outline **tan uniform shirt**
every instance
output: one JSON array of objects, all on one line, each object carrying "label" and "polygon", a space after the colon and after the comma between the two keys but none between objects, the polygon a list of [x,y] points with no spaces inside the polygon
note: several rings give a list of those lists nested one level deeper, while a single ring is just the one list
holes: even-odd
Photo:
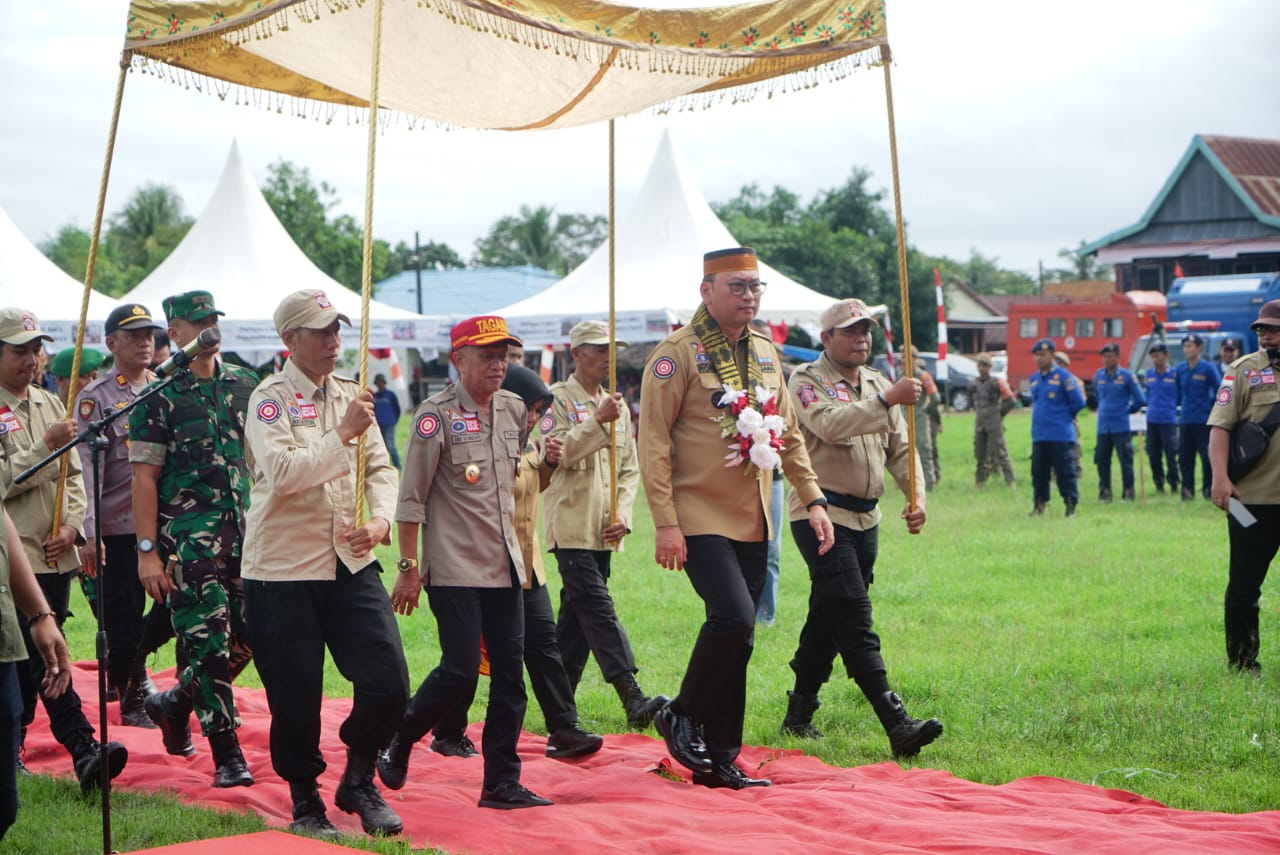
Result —
[{"label": "tan uniform shirt", "polygon": [[[713,534],[744,542],[767,540],[771,535],[768,513],[772,484],[772,471],[763,472],[756,478],[745,474],[743,466],[724,467],[732,439],[721,436],[724,411],[713,406],[712,395],[723,387],[692,327],[685,327],[669,335],[655,348],[646,366],[642,380],[639,455],[641,474],[655,526],[678,524],[685,536]],[[789,396],[784,391],[779,357],[771,339],[753,330],[736,344],[741,371],[748,346],[760,357],[764,385],[777,394],[778,414],[786,424],[781,466],[794,489],[793,496],[805,506],[821,495]]]},{"label": "tan uniform shirt", "polygon": [[423,401],[416,410],[406,449],[396,521],[421,525],[421,573],[425,585],[448,587],[509,588],[512,565],[522,586],[526,583],[525,567],[515,525],[515,480],[525,441],[526,406],[518,396],[499,389],[488,408],[479,408],[459,383]]},{"label": "tan uniform shirt", "polygon": [[[343,445],[336,429],[360,390],[357,381],[335,375],[326,376],[323,387],[317,387],[289,360],[282,371],[262,381],[249,399],[245,434],[253,483],[246,520],[242,578],[265,581],[330,581],[336,579],[336,561],[340,560],[352,574],[376,561],[372,552],[355,559],[348,544],[336,538],[354,527],[357,438]],[[398,478],[378,429],[366,430],[366,499],[369,509],[366,519],[377,517],[393,521]]]},{"label": "tan uniform shirt", "polygon": [[[102,469],[101,534],[105,536],[135,534],[132,506],[132,469],[129,459],[128,435],[129,419],[127,415],[115,419],[105,434],[110,444],[100,455]],[[89,422],[102,419],[112,410],[123,408],[135,398],[137,393],[126,377],[117,371],[84,387],[77,399],[75,414],[78,429],[83,430]],[[83,470],[86,495],[92,495],[94,489],[90,450],[87,444],[81,444],[78,449]],[[94,528],[93,508],[87,510],[84,524],[86,535],[91,536]],[[147,371],[146,381],[150,382],[155,376]]]},{"label": "tan uniform shirt", "polygon": [[[65,406],[55,395],[41,388],[28,387],[28,398],[20,401],[5,388],[0,389],[0,494],[20,536],[25,551],[35,573],[69,572],[79,566],[77,549],[68,549],[59,559],[55,569],[45,563],[42,543],[51,533],[60,474],[60,463],[51,463],[20,485],[13,485],[14,478],[49,455],[51,451],[42,440],[51,424],[64,418]],[[61,523],[75,528],[78,532],[77,543],[83,545],[83,523],[86,510],[86,500],[78,453],[72,452],[67,455],[68,471],[62,506]]]},{"label": "tan uniform shirt", "polygon": [[553,469],[543,461],[543,452],[530,442],[519,461],[515,489],[515,529],[526,571],[525,589],[530,588],[535,578],[539,586],[546,585],[546,580],[537,525],[539,495],[549,484]]},{"label": "tan uniform shirt", "polygon": [[[1210,427],[1230,430],[1243,421],[1261,422],[1280,399],[1280,370],[1270,364],[1264,351],[1257,351],[1236,361],[1227,369],[1219,388],[1215,404],[1210,413],[1207,422]],[[1280,504],[1280,429],[1273,433],[1265,454],[1252,470],[1235,484],[1244,503],[1261,505]]]},{"label": "tan uniform shirt", "polygon": [[[909,488],[909,448],[907,426],[900,406],[886,408],[876,396],[885,394],[892,384],[879,372],[866,366],[859,367],[857,384],[850,384],[824,353],[816,362],[797,367],[788,384],[811,461],[822,488],[836,493],[867,499],[878,499],[884,494],[884,473],[887,468],[905,494]],[[831,505],[826,509],[833,523],[858,531],[871,529],[881,521],[882,512],[878,506],[869,512],[857,512]],[[806,507],[792,495],[788,516],[791,521],[807,519]],[[919,457],[914,460],[917,495],[924,496],[924,473]]]},{"label": "tan uniform shirt", "polygon": [[[549,549],[563,548],[601,551],[612,548],[602,540],[602,532],[610,523],[610,469],[609,456],[610,426],[594,420],[596,403],[574,377],[550,387],[554,397],[551,410],[542,419],[540,427],[544,435],[561,438],[564,444],[561,461],[553,474],[544,505],[545,540]],[[618,517],[629,529],[639,478],[635,444],[631,434],[629,409],[624,405],[612,426],[613,441],[617,448],[618,482]]]}]

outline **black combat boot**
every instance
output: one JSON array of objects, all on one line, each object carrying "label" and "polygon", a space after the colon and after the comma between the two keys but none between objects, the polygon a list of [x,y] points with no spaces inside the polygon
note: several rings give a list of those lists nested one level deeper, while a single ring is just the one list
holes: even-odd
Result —
[{"label": "black combat boot", "polygon": [[1039,516],[1043,515],[1047,504],[1046,502],[1036,501],[1032,510],[1027,516]]},{"label": "black combat boot", "polygon": [[180,684],[165,692],[158,692],[145,699],[144,706],[147,715],[162,730],[162,740],[167,753],[174,756],[192,756],[196,750],[192,741],[189,718],[193,708],[193,704],[189,694]]},{"label": "black combat boot", "polygon": [[141,679],[131,678],[126,685],[119,693],[119,704],[121,724],[127,726],[154,729],[158,726],[149,716],[145,708],[146,699],[157,692],[155,685],[144,672]]},{"label": "black combat boot", "polygon": [[346,767],[334,797],[334,804],[346,813],[356,814],[360,817],[364,831],[368,834],[394,835],[400,833],[403,827],[401,819],[385,802],[373,781],[376,752],[360,753],[348,748]]},{"label": "black combat boot", "polygon": [[23,775],[31,775],[30,771],[25,765],[22,758],[25,748],[25,738],[27,731],[27,726],[21,726],[16,757],[16,773]]},{"label": "black combat boot", "polygon": [[1067,501],[1065,504],[1065,517],[1072,517],[1076,515],[1077,503],[1072,501]]},{"label": "black combat boot", "polygon": [[781,726],[781,732],[803,738],[817,739],[824,736],[812,723],[812,715],[821,705],[817,694],[805,694],[789,691],[787,711]]},{"label": "black combat boot", "polygon": [[[387,748],[380,752],[377,761],[377,772],[384,785],[393,790],[398,790],[403,788],[407,777],[407,773],[413,742],[401,739],[400,734],[395,734]],[[453,756],[474,756],[458,754]],[[471,740],[467,739],[469,745]]]},{"label": "black combat boot", "polygon": [[634,673],[627,672],[612,683],[624,707],[628,725],[631,729],[639,731],[647,729],[652,721],[654,714],[668,703],[669,699],[662,695],[651,697],[646,696],[638,685]]},{"label": "black combat boot", "polygon": [[319,794],[317,782],[313,780],[301,782],[290,782],[293,821],[288,827],[288,831],[315,837],[335,839],[340,834],[328,818],[324,803]]},{"label": "black combat boot", "polygon": [[894,758],[909,758],[917,755],[921,748],[933,742],[943,731],[943,725],[935,718],[922,721],[911,718],[906,712],[898,695],[892,690],[871,701],[872,705],[889,738]]},{"label": "black combat boot", "polygon": [[[92,731],[76,731],[65,746],[73,759],[74,770],[83,792],[87,794],[100,783],[103,760],[102,746],[94,739]],[[112,741],[106,744],[106,757],[109,779],[115,779],[124,768],[128,757],[128,752],[125,746],[118,742]]]},{"label": "black combat boot", "polygon": [[1108,487],[1104,487],[1099,489],[1099,501],[1103,503],[1110,503],[1113,498],[1111,489]]},{"label": "black combat boot", "polygon": [[1122,501],[1134,501],[1135,497],[1134,490],[1132,487],[1127,487],[1122,489]]},{"label": "black combat boot", "polygon": [[228,788],[242,786],[252,786],[254,781],[243,755],[234,728],[210,734],[208,738],[215,765],[215,771],[212,787],[217,788]]}]

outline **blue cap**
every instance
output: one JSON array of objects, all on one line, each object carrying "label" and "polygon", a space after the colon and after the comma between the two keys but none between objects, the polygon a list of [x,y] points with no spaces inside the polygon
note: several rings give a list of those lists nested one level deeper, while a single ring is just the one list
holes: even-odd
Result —
[{"label": "blue cap", "polygon": [[1185,342],[1189,341],[1203,347],[1204,343],[1204,339],[1198,334],[1192,333],[1193,334],[1186,335],[1183,340]]},{"label": "blue cap", "polygon": [[1167,353],[1169,348],[1162,342],[1152,343],[1149,349],[1149,353],[1156,353],[1158,352]]},{"label": "blue cap", "polygon": [[1055,352],[1055,347],[1051,338],[1044,338],[1037,341],[1033,346],[1031,351],[1033,354],[1038,352],[1043,349],[1047,349],[1051,352]]},{"label": "blue cap", "polygon": [[1101,355],[1114,354],[1119,355],[1120,351],[1118,344],[1111,342],[1103,346],[1100,352]]}]

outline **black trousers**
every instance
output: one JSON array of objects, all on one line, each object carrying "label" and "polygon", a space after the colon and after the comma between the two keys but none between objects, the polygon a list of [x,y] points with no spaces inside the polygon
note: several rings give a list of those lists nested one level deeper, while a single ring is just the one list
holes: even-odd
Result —
[{"label": "black trousers", "polygon": [[1179,480],[1178,457],[1178,425],[1170,423],[1149,423],[1146,438],[1146,448],[1151,467],[1153,480],[1157,488],[1161,488],[1165,482],[1167,473],[1167,480],[1171,490],[1178,489]]},{"label": "black trousers", "polygon": [[1180,424],[1180,438],[1179,457],[1182,479],[1182,489],[1195,492],[1195,467],[1197,456],[1200,460],[1202,480],[1202,491],[1207,494],[1211,487],[1212,473],[1208,450],[1210,429],[1207,424]]},{"label": "black trousers", "polygon": [[1033,441],[1031,463],[1034,499],[1035,503],[1047,503],[1050,498],[1050,471],[1056,475],[1059,492],[1065,503],[1073,505],[1079,502],[1077,474],[1072,456],[1073,443],[1061,441]]},{"label": "black trousers", "polygon": [[19,804],[16,778],[22,707],[17,672],[27,666],[24,662],[0,662],[0,841],[16,820]]},{"label": "black trousers", "polygon": [[[21,633],[28,657],[28,662],[18,664],[17,670],[23,707],[21,725],[26,728],[34,720],[37,696],[43,704],[50,721],[51,733],[60,744],[68,747],[79,734],[92,736],[94,729],[83,713],[81,699],[71,684],[61,696],[51,699],[44,695],[41,685],[46,670],[43,659],[32,640],[25,619],[20,619]],[[34,574],[60,630],[66,617],[72,573],[50,573]]]},{"label": "black trousers", "polygon": [[137,658],[142,637],[147,596],[138,579],[135,534],[103,536],[103,566],[99,569],[103,577],[96,589],[99,608],[103,609],[103,626],[108,636],[107,667],[108,684],[123,690],[131,676],[144,665]]},{"label": "black trousers", "polygon": [[878,548],[878,527],[863,531],[835,525],[835,545],[824,555],[818,555],[819,542],[808,522],[801,520],[791,522],[792,535],[809,569],[811,584],[807,613],[790,666],[796,676],[795,691],[800,694],[815,694],[830,677],[836,653],[842,657],[848,676],[854,679],[885,671],[879,638],[872,628],[872,607],[868,589],[873,577]]},{"label": "black trousers", "polygon": [[522,590],[515,584],[506,588],[449,587],[429,586],[427,592],[431,609],[436,618],[442,660],[421,684],[411,700],[398,733],[401,743],[415,743],[444,718],[462,708],[474,694],[480,661],[480,645],[483,638],[490,665],[490,688],[481,748],[484,758],[484,788],[490,788],[503,781],[519,781],[521,765],[516,748],[526,709],[526,697],[523,678],[523,649],[524,619]]},{"label": "black trousers", "polygon": [[685,567],[686,575],[704,603],[706,617],[693,648],[675,707],[702,727],[704,740],[713,763],[734,761],[741,749],[746,693],[747,667],[752,654],[756,611],[766,577],[768,541],[742,542],[715,535],[700,535],[686,537],[688,555]]},{"label": "black trousers", "polygon": [[1119,460],[1123,490],[1133,491],[1134,487],[1134,452],[1131,433],[1105,433],[1097,435],[1094,460],[1098,473],[1100,490],[1111,490],[1111,462],[1113,449]]},{"label": "black trousers", "polygon": [[637,668],[627,635],[618,617],[607,585],[611,567],[611,551],[556,549],[555,554],[562,580],[561,598],[557,631],[557,639],[572,686],[577,689],[589,655],[594,655],[606,682],[612,683],[627,673],[636,673]]},{"label": "black trousers", "polygon": [[398,628],[377,562],[352,575],[339,561],[335,581],[282,581],[245,580],[245,616],[254,661],[265,688],[271,713],[270,744],[273,768],[285,781],[302,783],[316,779],[327,768],[319,747],[324,663],[326,646],[340,674],[354,685],[352,709],[340,728],[340,737],[353,753],[368,756],[386,746],[400,721],[408,699],[408,674]]},{"label": "black trousers", "polygon": [[1224,600],[1226,646],[1229,661],[1239,667],[1250,668],[1256,666],[1259,649],[1259,617],[1261,589],[1271,563],[1280,548],[1280,505],[1247,505],[1248,509],[1259,521],[1247,529],[1228,514],[1228,530],[1230,550],[1229,578]]},{"label": "black trousers", "polygon": [[[524,638],[524,662],[534,694],[542,711],[548,734],[578,722],[574,693],[557,645],[556,624],[549,593],[546,587],[534,581],[531,588],[523,590],[525,631]],[[433,727],[435,736],[456,740],[463,735],[468,719],[468,711],[473,701],[477,683],[473,682],[471,693]]]}]

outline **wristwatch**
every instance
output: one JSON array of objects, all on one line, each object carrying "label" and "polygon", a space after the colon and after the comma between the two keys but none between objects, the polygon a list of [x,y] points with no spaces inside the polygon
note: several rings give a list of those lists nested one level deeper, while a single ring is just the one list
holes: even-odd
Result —
[{"label": "wristwatch", "polygon": [[138,540],[136,547],[136,551],[140,553],[151,553],[155,551],[155,542],[149,538],[143,538]]},{"label": "wristwatch", "polygon": [[397,563],[397,570],[402,573],[407,573],[418,569],[418,561],[414,558],[400,558]]},{"label": "wristwatch", "polygon": [[826,508],[829,504],[828,500],[823,495],[806,504],[806,510],[810,509],[816,506]]}]

